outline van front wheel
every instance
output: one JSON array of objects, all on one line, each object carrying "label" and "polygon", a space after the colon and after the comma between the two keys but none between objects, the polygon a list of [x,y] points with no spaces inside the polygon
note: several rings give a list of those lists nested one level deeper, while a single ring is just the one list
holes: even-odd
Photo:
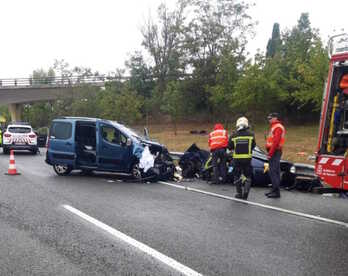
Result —
[{"label": "van front wheel", "polygon": [[142,178],[142,172],[140,168],[138,163],[134,164],[132,167],[131,174],[133,178],[134,179],[140,181]]},{"label": "van front wheel", "polygon": [[64,175],[68,175],[72,170],[72,168],[68,166],[64,165],[53,165],[53,168],[57,175],[64,176]]}]

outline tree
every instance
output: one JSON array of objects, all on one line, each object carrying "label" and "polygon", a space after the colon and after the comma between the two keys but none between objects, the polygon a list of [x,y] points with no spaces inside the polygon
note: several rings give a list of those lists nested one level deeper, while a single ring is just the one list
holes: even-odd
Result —
[{"label": "tree", "polygon": [[254,23],[248,13],[250,5],[240,1],[232,0],[218,0],[214,1],[206,0],[191,0],[190,3],[193,8],[193,18],[189,23],[186,29],[186,40],[189,44],[188,46],[191,56],[194,61],[208,61],[221,55],[224,50],[229,49],[234,55],[240,55],[245,51],[245,47],[248,38],[253,36],[253,31]]},{"label": "tree", "polygon": [[228,51],[227,51],[222,54],[218,64],[217,69],[216,85],[212,86],[207,86],[206,91],[208,92],[209,96],[208,100],[212,110],[212,114],[214,118],[218,118],[224,122],[224,123],[228,123],[231,116],[231,102],[233,95],[235,91],[235,86],[242,73],[240,68],[238,68],[238,57],[235,56]]},{"label": "tree", "polygon": [[54,70],[57,75],[63,77],[67,77],[71,76],[72,73],[70,69],[68,68],[70,67],[68,62],[67,62],[63,59],[59,60],[55,59],[53,67]]},{"label": "tree", "polygon": [[[23,119],[31,123],[33,127],[38,128],[36,127],[48,126],[50,121],[52,118],[52,101],[48,101],[44,102],[40,102],[36,103],[25,104],[23,110]],[[47,71],[40,69],[34,70],[31,76],[30,75],[30,80],[33,85],[38,85],[49,84],[53,82],[55,77],[55,71],[51,68]]]},{"label": "tree", "polygon": [[126,66],[130,72],[130,77],[129,81],[130,89],[136,91],[139,96],[143,97],[144,101],[142,113],[146,115],[146,125],[148,128],[149,113],[151,110],[152,103],[151,98],[153,96],[153,92],[155,87],[155,81],[152,72],[152,68],[145,63],[143,55],[139,52],[135,52],[126,63]]},{"label": "tree", "polygon": [[130,73],[130,77],[129,82],[130,88],[138,92],[137,93],[145,98],[150,98],[153,89],[155,85],[154,78],[152,72],[152,68],[147,65],[144,60],[142,53],[137,51],[130,58],[125,64],[128,69]]},{"label": "tree", "polygon": [[321,106],[322,102],[322,95],[323,87],[327,75],[328,67],[328,59],[327,50],[323,46],[321,41],[316,41],[312,46],[309,52],[308,62],[306,63],[299,64],[297,68],[300,83],[299,88],[295,93],[294,97],[299,105],[299,109],[305,109],[316,112],[320,111]]},{"label": "tree", "polygon": [[77,88],[73,88],[72,98],[70,104],[71,116],[100,117],[101,108],[98,104],[99,102],[98,98],[100,93],[101,93],[100,88],[86,85],[87,86]]},{"label": "tree", "polygon": [[281,77],[280,81],[281,89],[280,96],[288,114],[301,115],[298,111],[309,112],[317,111],[320,106],[318,98],[321,98],[322,90],[327,70],[328,59],[319,36],[319,30],[311,28],[309,17],[307,13],[303,13],[298,21],[297,25],[290,30],[284,33],[282,39],[283,43],[281,55],[277,61],[280,67]]},{"label": "tree", "polygon": [[274,23],[272,32],[272,36],[271,39],[269,39],[267,46],[266,57],[269,58],[273,58],[281,49],[280,50],[281,45],[280,30],[279,24],[278,23]]},{"label": "tree", "polygon": [[52,67],[47,71],[40,69],[34,70],[32,75],[30,77],[31,84],[36,85],[45,84],[49,84],[53,82],[55,77],[55,73]]},{"label": "tree", "polygon": [[50,102],[38,102],[40,103],[26,104],[24,105],[23,112],[23,117],[25,121],[30,122],[33,127],[36,128],[42,127],[44,126],[48,126],[53,117],[52,114],[52,106]]},{"label": "tree", "polygon": [[182,105],[185,100],[183,95],[182,92],[179,81],[170,81],[168,84],[163,96],[163,105],[161,106],[161,110],[166,113],[170,115],[174,125],[174,135],[177,135],[177,123],[183,113],[183,105]]},{"label": "tree", "polygon": [[182,47],[182,37],[181,35],[185,18],[184,13],[187,4],[186,1],[178,1],[175,11],[170,11],[168,7],[165,4],[161,4],[158,9],[158,23],[154,22],[153,18],[149,17],[142,28],[143,41],[142,44],[151,56],[153,63],[153,72],[154,76],[157,80],[158,90],[161,95],[165,89],[167,81],[170,79],[177,79],[184,70]]},{"label": "tree", "polygon": [[135,122],[141,118],[142,98],[138,96],[134,90],[131,90],[127,84],[126,84],[121,87],[112,85],[108,87],[102,92],[100,92],[99,101],[99,105],[101,109],[101,115],[103,118],[107,118],[111,120],[117,120],[126,123],[131,124]]},{"label": "tree", "polygon": [[[228,90],[230,94],[234,91],[227,88],[226,82],[220,84],[221,78],[221,74],[222,68],[226,65],[225,60],[228,59],[234,67],[227,65],[233,74],[243,67],[245,60],[245,48],[248,37],[253,36],[253,31],[254,23],[248,13],[250,5],[243,2],[231,0],[219,0],[215,1],[203,0],[192,0],[189,2],[192,9],[192,20],[189,21],[185,30],[185,48],[189,57],[188,63],[193,71],[192,87],[193,89],[189,91],[191,99],[195,101],[196,107],[209,113],[213,111],[210,104],[213,91],[221,93]],[[216,90],[210,88],[218,86]]]},{"label": "tree", "polygon": [[281,109],[281,105],[280,96],[281,88],[279,80],[281,76],[279,73],[278,63],[274,61],[266,61],[265,57],[259,53],[255,57],[255,62],[247,66],[243,75],[238,81],[235,88],[235,93],[232,98],[231,105],[232,110],[236,113],[242,113],[255,120],[274,110]]}]

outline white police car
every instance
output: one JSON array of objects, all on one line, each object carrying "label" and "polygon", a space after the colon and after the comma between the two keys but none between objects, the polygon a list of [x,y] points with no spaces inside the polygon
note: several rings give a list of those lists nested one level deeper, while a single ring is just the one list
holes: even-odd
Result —
[{"label": "white police car", "polygon": [[37,137],[32,128],[29,124],[25,123],[15,123],[7,126],[6,130],[3,134],[3,153],[8,154],[12,150],[28,150],[35,154],[38,152]]}]

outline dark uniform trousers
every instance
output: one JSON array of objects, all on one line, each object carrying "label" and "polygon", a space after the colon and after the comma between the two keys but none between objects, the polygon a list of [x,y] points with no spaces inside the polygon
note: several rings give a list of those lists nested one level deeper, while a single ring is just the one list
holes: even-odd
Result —
[{"label": "dark uniform trousers", "polygon": [[[242,195],[242,194],[247,196],[250,190],[251,184],[252,170],[251,163],[251,159],[235,159],[234,162],[234,172],[235,182],[237,193]],[[242,187],[243,181],[241,177],[242,173],[244,175],[246,179],[244,183],[244,193]]]},{"label": "dark uniform trousers", "polygon": [[212,151],[212,162],[214,178],[213,181],[215,184],[224,183],[226,182],[227,171],[226,160],[227,162],[226,149],[224,148],[220,149],[217,149]]},{"label": "dark uniform trousers", "polygon": [[280,150],[276,150],[269,161],[269,175],[272,183],[272,187],[273,191],[279,192],[280,182],[280,161],[282,153]]}]

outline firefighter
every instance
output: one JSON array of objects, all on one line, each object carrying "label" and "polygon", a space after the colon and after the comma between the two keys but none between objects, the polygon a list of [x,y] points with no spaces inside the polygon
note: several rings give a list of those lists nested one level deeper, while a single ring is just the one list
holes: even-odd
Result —
[{"label": "firefighter", "polygon": [[227,169],[226,164],[227,158],[226,153],[226,149],[228,145],[228,135],[222,124],[218,123],[219,124],[215,124],[214,129],[209,135],[209,142],[208,140],[210,150],[212,154],[212,162],[214,178],[211,184],[216,184],[225,183],[226,181]]},{"label": "firefighter", "polygon": [[285,142],[285,129],[283,125],[280,120],[278,113],[270,113],[267,118],[270,124],[270,131],[267,138],[266,143],[266,148],[268,153],[267,157],[269,161],[269,173],[272,183],[272,187],[271,191],[266,193],[265,195],[270,198],[280,198],[280,161],[282,153],[283,146]]},{"label": "firefighter", "polygon": [[[247,117],[240,117],[236,122],[236,132],[232,134],[229,140],[229,149],[233,151],[234,172],[236,189],[237,192],[235,196],[237,198],[246,200],[248,197],[251,185],[252,168],[251,166],[252,152],[256,144],[254,133],[249,130],[249,125]],[[243,180],[242,175],[245,175]],[[244,191],[242,190],[244,185]]]}]

